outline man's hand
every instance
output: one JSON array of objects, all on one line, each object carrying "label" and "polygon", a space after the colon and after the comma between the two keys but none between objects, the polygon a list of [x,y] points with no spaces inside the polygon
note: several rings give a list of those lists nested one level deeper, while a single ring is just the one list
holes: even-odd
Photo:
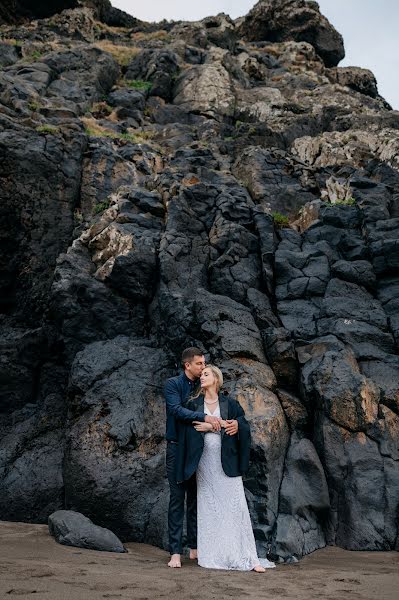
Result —
[{"label": "man's hand", "polygon": [[193,425],[196,431],[203,433],[209,432],[213,431],[213,425],[210,423],[195,421],[193,421]]},{"label": "man's hand", "polygon": [[229,419],[231,420],[226,420],[226,425],[225,430],[226,434],[231,435],[231,436],[236,434],[238,431],[238,421],[233,419]]},{"label": "man's hand", "polygon": [[205,418],[205,423],[211,423],[214,431],[220,431],[221,429],[221,420],[219,417],[208,415],[206,415]]}]

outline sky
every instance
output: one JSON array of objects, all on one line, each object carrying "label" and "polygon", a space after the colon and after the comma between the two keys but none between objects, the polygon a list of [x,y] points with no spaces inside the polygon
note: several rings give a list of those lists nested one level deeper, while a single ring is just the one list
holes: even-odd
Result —
[{"label": "sky", "polygon": [[[377,78],[379,92],[395,109],[399,110],[399,4],[398,0],[318,0],[321,11],[344,37],[346,56],[339,66],[357,66],[370,69]],[[146,0],[110,0],[113,5],[142,20],[148,21],[175,20],[196,20],[223,12],[234,18],[247,14],[257,0],[201,0],[198,4],[185,0]]]}]

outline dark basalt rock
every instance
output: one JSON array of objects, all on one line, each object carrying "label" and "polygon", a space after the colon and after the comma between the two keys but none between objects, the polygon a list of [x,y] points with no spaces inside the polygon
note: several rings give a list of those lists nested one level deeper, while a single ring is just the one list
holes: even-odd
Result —
[{"label": "dark basalt rock", "polygon": [[285,471],[281,485],[280,496],[279,514],[274,544],[273,553],[287,560],[292,557],[299,558],[304,554],[325,546],[325,539],[322,525],[323,517],[327,514],[330,507],[330,502],[328,488],[323,467],[312,443],[307,439],[298,437],[294,434],[291,439],[285,462]]},{"label": "dark basalt rock", "polygon": [[277,393],[280,400],[291,431],[299,430],[302,431],[306,430],[309,423],[309,418],[308,411],[299,399],[285,390],[279,389],[278,388]]},{"label": "dark basalt rock", "polygon": [[365,261],[355,261],[349,262],[340,260],[332,265],[332,273],[341,279],[369,288],[374,289],[376,284],[376,276],[369,262]]},{"label": "dark basalt rock", "polygon": [[65,429],[66,409],[64,392],[67,381],[67,373],[63,367],[52,362],[51,351],[46,347],[47,341],[43,341],[43,331],[22,331],[10,326],[4,327],[9,344],[8,349],[2,341],[2,367],[1,378],[4,382],[1,391],[0,417],[2,436],[2,447],[6,452],[1,461],[0,474],[1,480],[0,513],[12,521],[30,521],[43,523],[47,522],[48,515],[64,506],[63,462],[65,447]]},{"label": "dark basalt rock", "polygon": [[12,65],[20,59],[20,55],[18,51],[18,48],[9,44],[4,43],[0,43],[0,68],[3,68]]},{"label": "dark basalt rock", "polygon": [[55,538],[58,543],[65,545],[101,551],[116,552],[122,553],[127,551],[118,538],[109,530],[95,525],[86,517],[82,514],[72,511],[61,510],[53,513],[49,516],[48,522],[50,534]]},{"label": "dark basalt rock", "polygon": [[378,95],[377,82],[372,72],[367,69],[363,69],[356,67],[341,67],[329,70],[328,75],[332,82],[345,86],[347,86],[354,90],[366,95],[376,98]]},{"label": "dark basalt rock", "polygon": [[158,96],[168,101],[171,100],[174,81],[179,70],[179,60],[177,55],[169,50],[143,50],[128,66],[125,75],[127,79],[136,80],[143,80],[151,82],[152,86],[150,91],[151,95]]},{"label": "dark basalt rock", "polygon": [[42,0],[5,0],[0,7],[0,24],[9,23],[16,23],[34,19],[43,19],[49,17],[67,9],[74,9],[83,6],[93,9],[95,17],[99,20],[111,26],[122,27],[133,27],[137,25],[139,21],[126,13],[112,6],[110,0],[55,0],[50,3]]},{"label": "dark basalt rock", "polygon": [[[176,373],[182,348],[197,345],[224,371],[224,390],[240,401],[252,426],[251,466],[244,483],[259,551],[290,563],[329,543],[362,550],[397,549],[399,500],[399,118],[378,95],[373,75],[363,70],[334,68],[343,55],[342,40],[313,2],[286,0],[259,2],[247,16],[235,22],[223,14],[196,22],[145,24],[114,12],[106,0],[100,2],[36,4],[23,14],[20,3],[11,17],[8,2],[0,6],[0,17],[20,25],[1,26],[0,77],[0,519],[46,523],[53,511],[78,510],[99,526],[110,528],[122,539],[167,546],[168,487],[164,466],[164,380]],[[81,515],[77,543],[85,526],[96,527]]]},{"label": "dark basalt rock", "polygon": [[130,89],[120,89],[116,90],[109,94],[107,100],[111,106],[120,106],[126,108],[132,109],[143,110],[145,106],[145,95],[141,92]]},{"label": "dark basalt rock", "polygon": [[259,204],[271,211],[275,211],[290,215],[296,214],[301,207],[314,199],[313,194],[302,188],[297,173],[290,173],[290,165],[286,158],[280,153],[274,153],[269,150],[251,146],[242,154],[233,168],[234,175],[246,183],[253,199]]},{"label": "dark basalt rock", "polygon": [[241,36],[250,41],[263,41],[281,42],[291,40],[308,42],[313,45],[316,51],[328,67],[335,66],[343,59],[345,55],[342,37],[319,11],[318,3],[301,0],[260,0],[244,19],[240,29]]},{"label": "dark basalt rock", "polygon": [[[3,233],[4,252],[1,259],[2,271],[0,280],[3,312],[23,311],[37,327],[37,315],[42,313],[43,302],[47,296],[51,277],[58,254],[68,247],[73,228],[73,212],[78,199],[82,157],[85,141],[79,130],[64,128],[64,135],[43,135],[32,129],[16,124],[14,128],[3,131],[0,138],[1,170],[3,198],[2,214],[7,227]],[[36,234],[29,234],[34,229]]]},{"label": "dark basalt rock", "polygon": [[[394,536],[391,525],[395,519],[396,502],[388,501],[382,528],[380,516],[370,508],[370,502],[364,502],[365,498],[372,498],[375,506],[384,501],[385,489],[384,480],[395,495],[399,482],[396,464],[392,459],[381,456],[378,450],[378,444],[363,433],[351,433],[335,424],[324,416],[317,425],[317,440],[316,447],[323,458],[323,464],[328,465],[326,472],[330,492],[331,508],[329,530],[327,530],[327,541],[354,550],[366,547],[371,550],[380,550],[394,547]],[[361,485],[361,494],[355,493]],[[343,485],[344,479],[348,481]],[[364,477],[366,471],[368,476]]]},{"label": "dark basalt rock", "polygon": [[45,18],[69,8],[78,8],[78,0],[56,0],[50,3],[42,1],[37,2],[34,0],[4,0],[0,9],[0,23],[14,23],[26,19],[32,19],[36,18],[40,19]]}]

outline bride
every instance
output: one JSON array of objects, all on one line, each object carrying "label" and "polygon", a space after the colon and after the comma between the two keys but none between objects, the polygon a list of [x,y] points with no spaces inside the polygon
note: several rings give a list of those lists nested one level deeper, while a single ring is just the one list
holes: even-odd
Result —
[{"label": "bride", "polygon": [[[197,483],[198,565],[207,568],[264,572],[266,568],[274,568],[274,563],[258,557],[248,508],[244,492],[242,476],[249,467],[250,429],[242,408],[238,402],[226,396],[218,394],[223,382],[223,376],[219,368],[208,364],[200,375],[201,391],[185,405],[189,409],[220,417],[221,432],[214,431],[211,424],[196,422],[192,425],[180,424],[177,464],[177,480],[181,482],[186,481],[196,472]],[[238,423],[238,433],[230,436],[226,431],[227,422],[235,419]]]}]

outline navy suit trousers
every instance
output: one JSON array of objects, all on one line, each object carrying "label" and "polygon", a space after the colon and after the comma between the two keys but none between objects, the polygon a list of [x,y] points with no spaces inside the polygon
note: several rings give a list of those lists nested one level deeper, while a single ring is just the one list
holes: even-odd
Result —
[{"label": "navy suit trousers", "polygon": [[178,484],[176,480],[176,460],[178,444],[173,442],[168,441],[166,453],[166,470],[170,488],[170,495],[168,515],[169,546],[170,554],[182,554],[183,545],[182,541],[183,535],[183,528],[185,500],[187,497],[186,524],[187,522],[187,547],[195,549],[197,546],[197,494],[195,474],[187,481]]}]

